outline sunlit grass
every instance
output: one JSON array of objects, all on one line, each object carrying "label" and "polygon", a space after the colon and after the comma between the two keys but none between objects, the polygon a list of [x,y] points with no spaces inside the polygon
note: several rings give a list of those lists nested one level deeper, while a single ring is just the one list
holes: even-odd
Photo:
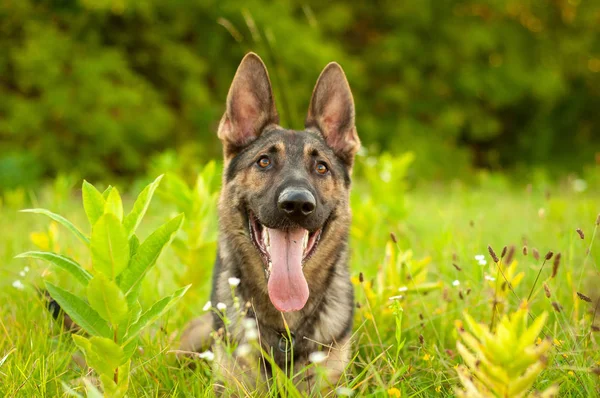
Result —
[{"label": "sunlit grass", "polygon": [[[531,292],[530,313],[533,318],[547,311],[548,317],[541,336],[552,341],[547,364],[533,386],[540,391],[557,384],[562,396],[592,396],[598,393],[600,358],[598,351],[599,319],[594,310],[600,287],[600,244],[595,224],[600,208],[598,193],[575,193],[561,186],[528,189],[487,186],[475,189],[457,184],[453,186],[419,188],[405,195],[406,208],[397,213],[387,209],[382,220],[369,220],[358,213],[369,211],[355,202],[355,222],[352,238],[352,272],[357,304],[354,332],[354,359],[342,383],[357,396],[376,393],[382,396],[414,396],[451,395],[460,384],[456,368],[463,362],[455,346],[459,338],[455,323],[466,311],[480,324],[491,325],[497,316],[516,311]],[[0,380],[0,396],[66,396],[66,386],[83,394],[80,378],[92,375],[72,358],[78,352],[70,337],[51,317],[35,288],[43,286],[42,275],[72,289],[65,275],[40,262],[14,259],[16,254],[44,245],[87,263],[86,252],[64,228],[49,225],[48,220],[16,211],[33,203],[61,213],[76,223],[86,219],[75,193],[59,193],[56,188],[39,191],[37,198],[25,193],[3,201],[0,213],[3,227],[0,231]],[[170,350],[177,348],[177,340],[186,322],[201,313],[208,297],[211,263],[186,264],[170,249],[149,276],[141,296],[146,305],[177,287],[187,279],[195,285],[175,308],[142,337],[142,347],[133,359],[130,396],[202,396],[212,393],[210,364],[202,362],[194,370],[178,363]],[[177,210],[171,205],[156,203],[149,208],[147,224],[141,226],[142,237]],[[514,273],[505,266],[500,274],[486,247],[490,244],[499,257],[504,248],[514,246]],[[552,259],[541,269],[545,253],[562,254],[554,279]],[[502,290],[502,282],[522,272],[522,281]],[[397,350],[398,341],[405,341],[401,350]],[[18,279],[24,288],[12,286]],[[190,266],[203,269],[189,273]],[[403,325],[399,335],[396,324]],[[533,253],[540,253],[537,261]]]}]

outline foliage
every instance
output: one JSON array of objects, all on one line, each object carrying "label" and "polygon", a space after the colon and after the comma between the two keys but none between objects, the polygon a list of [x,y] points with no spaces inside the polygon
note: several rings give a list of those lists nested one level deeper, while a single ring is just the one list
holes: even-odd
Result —
[{"label": "foliage", "polygon": [[[472,355],[485,355],[492,343],[472,349],[454,323],[465,313],[511,356],[521,340],[525,349],[551,345],[544,354],[548,361],[527,391],[544,391],[557,384],[561,396],[598,396],[600,366],[597,307],[600,256],[598,191],[593,187],[581,193],[570,178],[555,186],[542,176],[532,180],[530,187],[512,185],[505,177],[492,173],[478,174],[479,187],[457,183],[405,190],[406,171],[403,155],[369,159],[369,154],[356,158],[352,202],[351,270],[356,302],[351,363],[336,390],[337,395],[372,396],[449,396],[462,385],[456,370],[465,366],[473,377],[486,368],[472,367],[456,348],[459,341]],[[72,307],[92,306],[101,321],[85,323],[86,315],[77,320],[81,325],[112,342],[113,323],[124,317],[123,310],[105,311],[98,303],[103,297],[86,292],[91,281],[108,290],[114,268],[104,266],[108,276],[94,268],[94,256],[84,239],[93,240],[84,224],[103,217],[121,219],[127,237],[130,233],[114,189],[95,192],[86,183],[82,188],[85,206],[72,196],[72,178],[65,177],[31,193],[20,188],[3,193],[0,218],[9,228],[0,229],[0,364],[1,396],[71,396],[94,391],[89,369],[74,362],[80,348],[63,328],[58,327],[35,289],[46,281],[56,296],[74,297]],[[206,164],[198,177],[169,173],[160,182],[144,190],[143,201],[123,194],[122,205],[143,212],[153,190],[156,196],[128,244],[131,253],[141,251],[133,236],[145,243],[165,234],[153,231],[183,212],[185,216],[173,242],[156,260],[156,264],[144,274],[135,305],[129,302],[121,283],[133,259],[118,276],[111,296],[122,303],[123,294],[130,314],[135,306],[141,319],[127,332],[137,336],[130,343],[125,336],[118,336],[120,350],[130,358],[128,396],[211,396],[213,392],[211,353],[203,352],[194,369],[176,361],[173,351],[187,322],[201,314],[208,297],[217,229],[215,216],[220,170],[219,164]],[[89,354],[88,364],[96,367],[95,375],[105,372],[114,383],[114,367],[121,351],[107,341],[95,339],[93,347],[78,341]],[[49,207],[66,217],[47,221],[16,210],[25,207]],[[509,325],[516,325],[515,313],[529,296],[527,312],[507,341],[501,327],[504,314]],[[189,283],[193,284],[175,310],[153,317],[167,309],[172,292]],[[294,391],[290,378],[277,370],[274,391]],[[527,330],[546,312],[540,339],[525,337]],[[512,379],[521,377],[503,357],[492,356],[493,364],[510,369]],[[38,248],[26,264],[13,256],[31,249],[32,244]],[[499,261],[493,262],[486,253],[488,245],[508,248],[497,252]],[[380,174],[391,164],[392,183],[377,191],[378,185],[387,183]],[[115,354],[109,361],[97,361],[98,349]],[[84,238],[70,232],[63,220],[69,220]],[[465,333],[478,337],[465,318]],[[556,254],[544,264],[544,254],[551,250]],[[223,311],[213,302],[210,311]],[[554,273],[556,256],[563,253]],[[236,392],[238,384],[225,387]]]},{"label": "foliage", "polygon": [[464,318],[471,332],[465,331],[462,322],[457,322],[457,326],[462,342],[457,342],[457,348],[467,366],[461,365],[456,369],[465,390],[456,389],[458,397],[497,397],[516,398],[528,396],[538,396],[545,397],[558,396],[558,386],[551,386],[539,395],[528,394],[537,377],[546,366],[549,360],[546,355],[553,344],[547,339],[542,340],[538,337],[542,330],[548,317],[546,312],[535,319],[532,325],[528,327],[528,319],[529,313],[525,302],[519,310],[509,316],[504,315],[496,330],[492,332],[484,325],[478,324],[472,317],[465,313]]},{"label": "foliage", "polygon": [[600,77],[598,2],[584,1],[541,2],[516,0],[439,2],[411,0],[399,4],[394,1],[303,1],[185,1],[81,0],[68,2],[51,0],[10,0],[0,3],[0,189],[5,189],[73,170],[89,179],[118,175],[142,175],[152,157],[168,148],[175,149],[187,163],[216,157],[220,151],[215,132],[234,71],[244,53],[252,49],[262,55],[270,69],[283,125],[301,129],[312,87],[321,68],[333,59],[341,63],[347,72],[357,104],[358,131],[365,145],[375,153],[411,150],[418,154],[415,164],[416,176],[440,177],[465,176],[470,164],[495,168],[535,163],[578,172],[583,163],[592,163],[599,144],[597,102]]},{"label": "foliage", "polygon": [[[82,191],[84,209],[92,229],[91,238],[85,235],[67,219],[43,209],[32,209],[27,211],[46,215],[70,230],[88,247],[91,254],[92,268],[88,270],[73,259],[53,252],[30,251],[16,257],[43,259],[68,272],[84,287],[85,293],[80,297],[46,280],[46,287],[50,295],[73,321],[87,333],[89,337],[73,334],[73,340],[85,356],[88,365],[97,372],[106,395],[114,397],[123,397],[127,392],[129,385],[131,358],[138,344],[138,335],[142,330],[161,316],[171,306],[185,294],[190,285],[177,290],[172,294],[159,300],[143,313],[138,299],[141,281],[180,228],[184,219],[182,214],[161,226],[141,243],[135,233],[163,176],[161,176],[143,190],[136,200],[130,213],[124,216],[122,200],[116,188],[109,187],[103,194],[85,180]],[[88,387],[88,395],[95,390]]]}]

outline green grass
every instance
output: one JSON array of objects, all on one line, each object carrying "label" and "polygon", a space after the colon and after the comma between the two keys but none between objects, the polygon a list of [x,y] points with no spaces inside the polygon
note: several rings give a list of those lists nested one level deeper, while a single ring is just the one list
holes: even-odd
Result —
[{"label": "green grass", "polygon": [[[467,310],[478,322],[491,323],[495,282],[485,279],[500,277],[486,249],[490,244],[500,256],[503,247],[515,245],[516,270],[524,272],[524,278],[512,292],[506,292],[505,309],[512,313],[529,294],[543,262],[534,260],[532,253],[535,247],[542,257],[549,251],[562,254],[557,276],[551,279],[553,260],[542,269],[530,302],[530,313],[535,316],[545,311],[550,315],[542,334],[555,341],[547,367],[538,378],[535,387],[541,390],[553,384],[559,385],[561,396],[593,396],[599,393],[600,378],[591,370],[600,367],[599,332],[591,332],[592,319],[600,326],[600,314],[595,316],[593,305],[577,298],[576,291],[598,300],[600,290],[600,231],[594,236],[596,218],[600,210],[600,196],[597,192],[575,193],[566,185],[551,187],[549,195],[543,189],[508,188],[503,185],[488,184],[485,189],[456,184],[415,189],[398,199],[398,209],[388,209],[381,218],[372,218],[380,209],[355,197],[352,266],[358,307],[355,320],[354,360],[343,383],[355,391],[355,396],[394,394],[396,388],[404,396],[452,395],[459,382],[454,366],[462,362],[456,350],[457,333],[454,322]],[[44,276],[66,288],[75,288],[65,275],[40,262],[12,258],[17,254],[44,245],[89,264],[80,243],[60,226],[52,226],[44,216],[20,213],[16,210],[32,205],[46,207],[65,216],[79,225],[86,225],[79,198],[64,183],[57,182],[52,188],[37,192],[38,196],[15,193],[5,196],[0,209],[0,396],[67,396],[63,384],[83,393],[79,379],[89,374],[72,359],[79,354],[70,336],[50,316],[36,290],[43,285]],[[162,256],[143,287],[142,299],[146,305],[185,283],[194,283],[193,287],[168,315],[143,335],[141,348],[134,358],[129,396],[203,396],[212,394],[209,365],[202,365],[193,370],[177,363],[169,350],[176,348],[179,335],[185,323],[201,312],[208,296],[212,263],[183,264],[171,249]],[[148,218],[141,227],[141,238],[175,211],[171,206],[156,202],[151,205]],[[403,309],[402,338],[407,341],[397,357],[395,348],[396,327],[389,296],[405,295],[399,302]],[[474,257],[484,254],[488,265],[480,266]],[[398,289],[405,286],[409,291],[420,290],[427,292],[402,294]],[[542,285],[545,281],[551,292],[551,299],[546,298]],[[12,287],[15,280],[23,281],[24,289]],[[584,230],[585,239],[579,239],[576,228]],[[563,308],[560,313],[554,311],[552,301]],[[31,269],[23,276],[19,275],[26,265]],[[389,232],[394,232],[397,243],[392,242]],[[525,244],[530,255],[521,253]]]}]

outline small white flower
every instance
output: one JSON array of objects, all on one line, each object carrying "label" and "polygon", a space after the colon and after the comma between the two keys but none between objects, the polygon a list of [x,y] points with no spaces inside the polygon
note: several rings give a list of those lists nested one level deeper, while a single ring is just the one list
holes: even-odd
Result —
[{"label": "small white flower", "polygon": [[27,272],[26,273],[30,271],[30,268],[27,266],[25,266],[23,270],[25,271],[23,272]]},{"label": "small white flower", "polygon": [[397,290],[400,292],[405,292],[409,289],[408,288],[407,286],[402,286],[404,287],[401,287]]},{"label": "small white flower", "polygon": [[487,261],[484,259],[482,259],[478,261],[478,264],[482,266],[483,266],[487,265]]},{"label": "small white flower", "polygon": [[485,275],[484,279],[488,280],[489,281],[495,281],[495,278],[491,276],[487,275]]},{"label": "small white flower", "polygon": [[23,290],[25,287],[25,285],[19,280],[15,280],[12,284],[13,287],[19,290]]},{"label": "small white flower", "polygon": [[225,303],[219,302],[216,307],[217,307],[217,309],[221,311],[225,311],[227,309],[227,305]]},{"label": "small white flower", "polygon": [[402,295],[395,295],[397,296],[393,296],[389,297],[389,300],[399,300],[403,299],[404,296]]},{"label": "small white flower", "polygon": [[252,328],[251,329],[247,329],[245,332],[245,336],[248,341],[253,341],[257,340],[258,336],[258,333],[256,329]]},{"label": "small white flower", "polygon": [[481,254],[477,254],[479,255],[475,255],[475,260],[480,261],[484,260],[485,258],[485,256]]},{"label": "small white flower", "polygon": [[214,359],[214,354],[212,351],[208,350],[198,354],[198,357],[202,359],[204,359],[208,361],[213,361]]},{"label": "small white flower", "polygon": [[340,396],[352,396],[354,395],[354,391],[351,389],[347,387],[338,387],[336,390],[337,395]]},{"label": "small white flower", "polygon": [[253,329],[256,327],[256,323],[255,319],[251,318],[245,318],[242,320],[242,324],[244,328],[244,329],[248,330],[249,329]]},{"label": "small white flower", "polygon": [[584,192],[587,188],[588,186],[586,181],[582,179],[577,179],[573,181],[573,188],[575,192]]},{"label": "small white flower", "polygon": [[242,356],[243,357],[248,355],[251,351],[251,346],[248,344],[243,344],[239,345],[236,351],[238,356]]},{"label": "small white flower", "polygon": [[203,311],[209,311],[207,310],[211,309],[212,305],[211,301],[207,301],[205,305],[203,307]]},{"label": "small white flower", "polygon": [[19,275],[22,277],[25,277],[26,275],[25,271],[20,271]]},{"label": "small white flower", "polygon": [[328,355],[325,352],[321,351],[317,351],[309,354],[309,361],[316,364],[322,363],[326,359]]},{"label": "small white flower", "polygon": [[452,283],[453,286],[458,286],[460,285],[460,281],[458,280],[454,280]]},{"label": "small white flower", "polygon": [[230,286],[235,287],[239,285],[240,283],[240,279],[238,278],[232,277],[228,279],[228,282]]}]

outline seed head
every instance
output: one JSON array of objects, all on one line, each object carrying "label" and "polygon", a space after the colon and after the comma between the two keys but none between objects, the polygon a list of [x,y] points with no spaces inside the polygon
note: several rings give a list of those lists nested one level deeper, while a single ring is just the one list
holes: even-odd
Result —
[{"label": "seed head", "polygon": [[511,245],[508,250],[505,263],[509,266],[512,262],[514,256],[515,250],[515,246],[513,245]]},{"label": "seed head", "polygon": [[581,239],[583,240],[585,237],[584,232],[579,228],[577,228],[576,231]]},{"label": "seed head", "polygon": [[540,257],[539,255],[539,251],[538,250],[534,248],[533,251],[533,256],[536,261],[538,261]]},{"label": "seed head", "polygon": [[598,226],[600,225],[600,213],[599,213],[596,220],[595,225]]},{"label": "seed head", "polygon": [[396,235],[392,232],[390,232],[390,236],[391,240],[395,243],[397,243],[397,240]]},{"label": "seed head", "polygon": [[490,244],[488,247],[489,254],[491,255],[491,256],[494,262],[497,263],[499,262],[499,260],[496,254]]},{"label": "seed head", "polygon": [[600,331],[600,327],[595,325],[592,325],[591,327],[592,331],[597,332],[599,332]]},{"label": "seed head", "polygon": [[550,260],[553,256],[553,252],[551,251],[550,251],[546,254],[545,259],[546,261]]},{"label": "seed head", "polygon": [[523,255],[527,256],[528,254],[528,250],[527,246],[523,246]]},{"label": "seed head", "polygon": [[543,286],[545,293],[546,297],[549,298],[551,297],[551,293],[549,288],[546,282],[545,283],[544,281]]},{"label": "seed head", "polygon": [[360,283],[363,283],[364,281],[364,276],[362,272],[360,272],[359,275],[359,279]]},{"label": "seed head", "polygon": [[586,302],[591,303],[592,301],[593,300],[589,297],[579,292],[577,292],[577,296],[582,300]]},{"label": "seed head", "polygon": [[507,246],[504,246],[502,251],[501,254],[501,255],[502,260],[505,256],[507,252]]},{"label": "seed head", "polygon": [[558,269],[560,264],[561,254],[562,253],[557,253],[557,254],[554,258],[552,273],[552,276],[550,277],[554,278],[557,274]]},{"label": "seed head", "polygon": [[557,302],[552,302],[552,305],[555,311],[559,313],[561,312],[562,306]]},{"label": "seed head", "polygon": [[462,271],[462,267],[461,269],[457,264],[453,263],[452,264],[456,270],[461,271]]},{"label": "seed head", "polygon": [[419,335],[419,340],[422,345],[424,344],[424,338],[422,334]]}]

